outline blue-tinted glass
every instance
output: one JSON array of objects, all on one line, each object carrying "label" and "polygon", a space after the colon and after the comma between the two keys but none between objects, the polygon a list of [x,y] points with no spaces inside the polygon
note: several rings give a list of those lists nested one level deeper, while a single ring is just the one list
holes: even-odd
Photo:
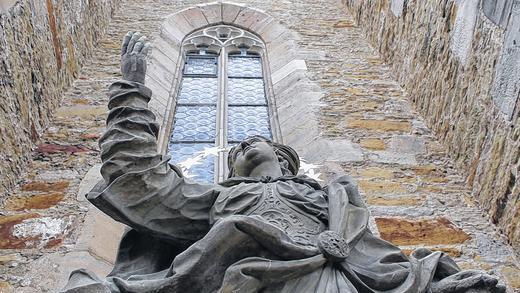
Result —
[{"label": "blue-tinted glass", "polygon": [[230,106],[228,109],[228,141],[240,141],[252,135],[261,135],[268,138],[271,138],[271,134],[269,126],[269,117],[267,107],[263,107],[259,106],[255,107],[243,106]]},{"label": "blue-tinted glass", "polygon": [[175,115],[174,128],[171,140],[174,141],[215,141],[215,135],[216,106],[178,106]]},{"label": "blue-tinted glass", "polygon": [[264,76],[262,76],[262,66],[260,58],[236,57],[230,57],[228,67],[228,77],[256,77],[260,78]]},{"label": "blue-tinted glass", "polygon": [[228,98],[229,104],[243,104],[262,105],[266,105],[264,86],[263,79],[250,79],[230,78],[228,84]]},{"label": "blue-tinted glass", "polygon": [[211,155],[205,156],[201,153],[204,149],[211,148],[215,148],[214,144],[204,143],[170,143],[169,148],[169,153],[172,157],[171,162],[180,167],[183,171],[184,176],[196,181],[203,182],[212,183],[214,178],[214,161],[215,157]]},{"label": "blue-tinted glass", "polygon": [[188,56],[187,61],[185,67],[185,74],[208,75],[217,75],[217,59],[212,57],[208,58],[196,57]]},{"label": "blue-tinted glass", "polygon": [[209,103],[216,104],[217,100],[218,93],[217,78],[196,78],[184,77],[182,83],[178,103]]}]

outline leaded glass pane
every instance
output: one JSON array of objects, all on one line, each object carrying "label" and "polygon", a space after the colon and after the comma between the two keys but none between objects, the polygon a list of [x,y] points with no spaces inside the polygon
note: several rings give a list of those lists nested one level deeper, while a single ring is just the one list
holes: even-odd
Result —
[{"label": "leaded glass pane", "polygon": [[178,106],[175,116],[174,129],[171,140],[175,142],[182,141],[215,141],[215,135],[216,106]]},{"label": "leaded glass pane", "polygon": [[230,105],[235,104],[267,105],[266,103],[263,79],[250,79],[230,78],[228,85],[228,100]]},{"label": "leaded glass pane", "polygon": [[202,75],[217,75],[217,57],[198,57],[188,56],[185,67],[185,74]]},{"label": "leaded glass pane", "polygon": [[260,58],[243,57],[229,57],[228,68],[228,77],[254,77],[261,78],[263,77],[262,72],[262,66]]},{"label": "leaded glass pane", "polygon": [[185,77],[182,82],[179,99],[178,103],[184,104],[197,103],[205,103],[216,104],[218,95],[218,82],[217,78],[195,78]]},{"label": "leaded glass pane", "polygon": [[214,144],[208,143],[171,143],[169,146],[169,152],[172,158],[170,161],[182,169],[184,176],[196,181],[203,182],[212,183],[214,176],[214,161],[215,157],[212,155],[205,156],[203,152],[205,149],[214,148]]},{"label": "leaded glass pane", "polygon": [[258,107],[250,106],[232,106],[228,108],[228,141],[240,141],[252,135],[261,135],[271,139],[271,134],[269,126],[269,117],[267,107],[257,106]]}]

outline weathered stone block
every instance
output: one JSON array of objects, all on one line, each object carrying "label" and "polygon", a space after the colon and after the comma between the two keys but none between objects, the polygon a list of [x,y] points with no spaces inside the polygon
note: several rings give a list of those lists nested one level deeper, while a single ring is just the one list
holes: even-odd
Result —
[{"label": "weathered stone block", "polygon": [[453,31],[451,39],[451,48],[454,55],[460,60],[462,64],[465,64],[469,56],[473,39],[473,35],[477,19],[477,14],[479,10],[479,4],[480,0],[463,0],[457,2],[457,12]]},{"label": "weathered stone block", "polygon": [[36,209],[46,209],[54,206],[61,202],[64,197],[64,193],[59,192],[49,193],[49,194],[29,196],[10,198],[7,201],[4,207],[7,210],[16,211]]},{"label": "weathered stone block", "polygon": [[410,122],[406,121],[377,120],[367,119],[347,119],[347,127],[352,128],[357,128],[362,129],[373,130],[383,132],[391,132],[395,131],[402,132],[410,132],[412,126]]},{"label": "weathered stone block", "polygon": [[390,7],[392,12],[396,17],[400,17],[403,13],[403,11],[405,7],[406,0],[391,0],[391,2]]},{"label": "weathered stone block", "polygon": [[13,293],[14,291],[14,289],[11,285],[11,284],[7,282],[1,281],[0,284],[0,293]]},{"label": "weathered stone block", "polygon": [[397,153],[416,154],[420,154],[426,151],[424,139],[420,138],[416,136],[402,135],[394,136],[390,139],[389,147],[389,151],[390,150]]},{"label": "weathered stone block", "polygon": [[21,186],[21,190],[23,191],[44,192],[62,192],[66,190],[69,186],[70,182],[66,181],[52,182],[42,182],[35,181],[27,183]]},{"label": "weathered stone block", "polygon": [[381,196],[373,195],[369,195],[365,197],[367,205],[382,206],[415,206],[419,205],[424,202],[425,198],[421,196],[409,196],[395,197]]},{"label": "weathered stone block", "polygon": [[397,182],[385,181],[360,180],[358,183],[361,190],[366,194],[401,194],[406,192],[406,189],[401,184]]},{"label": "weathered stone block", "polygon": [[387,164],[413,165],[416,165],[417,163],[415,155],[406,153],[401,153],[389,151],[376,151],[369,154],[369,159],[375,162]]},{"label": "weathered stone block", "polygon": [[197,5],[202,11],[203,14],[210,24],[223,22],[222,21],[222,3],[210,3],[206,4],[203,4]]},{"label": "weathered stone block", "polygon": [[241,11],[245,8],[245,5],[241,5],[233,3],[223,2],[222,5],[222,21],[225,23],[233,23],[238,16]]},{"label": "weathered stone block", "polygon": [[0,249],[16,249],[39,248],[50,248],[55,247],[60,244],[68,233],[71,226],[75,219],[71,216],[59,218],[41,217],[37,214],[22,214],[20,215],[8,216],[0,217],[0,245]]},{"label": "weathered stone block", "polygon": [[470,236],[459,228],[455,226],[446,218],[438,218],[434,220],[413,220],[397,218],[375,218],[381,237],[386,240],[398,245],[428,245],[451,244],[460,244],[470,239]]},{"label": "weathered stone block", "polygon": [[384,141],[385,140],[374,138],[370,138],[366,139],[362,139],[360,142],[360,145],[365,148],[371,150],[384,150],[386,149],[386,145]]},{"label": "weathered stone block", "polygon": [[520,270],[516,267],[510,266],[506,266],[501,270],[501,274],[507,279],[508,283],[512,288],[516,289],[520,289]]}]

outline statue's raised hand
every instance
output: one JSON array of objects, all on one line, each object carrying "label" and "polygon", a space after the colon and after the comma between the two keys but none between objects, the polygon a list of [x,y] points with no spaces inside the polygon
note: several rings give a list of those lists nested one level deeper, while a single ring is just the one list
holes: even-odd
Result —
[{"label": "statue's raised hand", "polygon": [[146,57],[150,48],[150,44],[146,37],[141,35],[139,32],[128,32],[125,36],[122,44],[121,61],[121,71],[124,79],[130,81],[144,83],[146,71]]}]

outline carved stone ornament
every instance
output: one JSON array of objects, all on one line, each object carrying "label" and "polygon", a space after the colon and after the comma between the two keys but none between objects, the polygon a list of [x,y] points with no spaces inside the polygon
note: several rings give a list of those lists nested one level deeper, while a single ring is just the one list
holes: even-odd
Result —
[{"label": "carved stone ornament", "polygon": [[264,44],[257,36],[249,32],[232,26],[224,25],[218,25],[201,30],[190,35],[183,43],[183,49],[185,52],[205,50],[210,53],[219,54],[222,47],[227,47],[230,52],[235,51],[240,52],[241,49],[246,49],[250,52],[263,52]]}]

